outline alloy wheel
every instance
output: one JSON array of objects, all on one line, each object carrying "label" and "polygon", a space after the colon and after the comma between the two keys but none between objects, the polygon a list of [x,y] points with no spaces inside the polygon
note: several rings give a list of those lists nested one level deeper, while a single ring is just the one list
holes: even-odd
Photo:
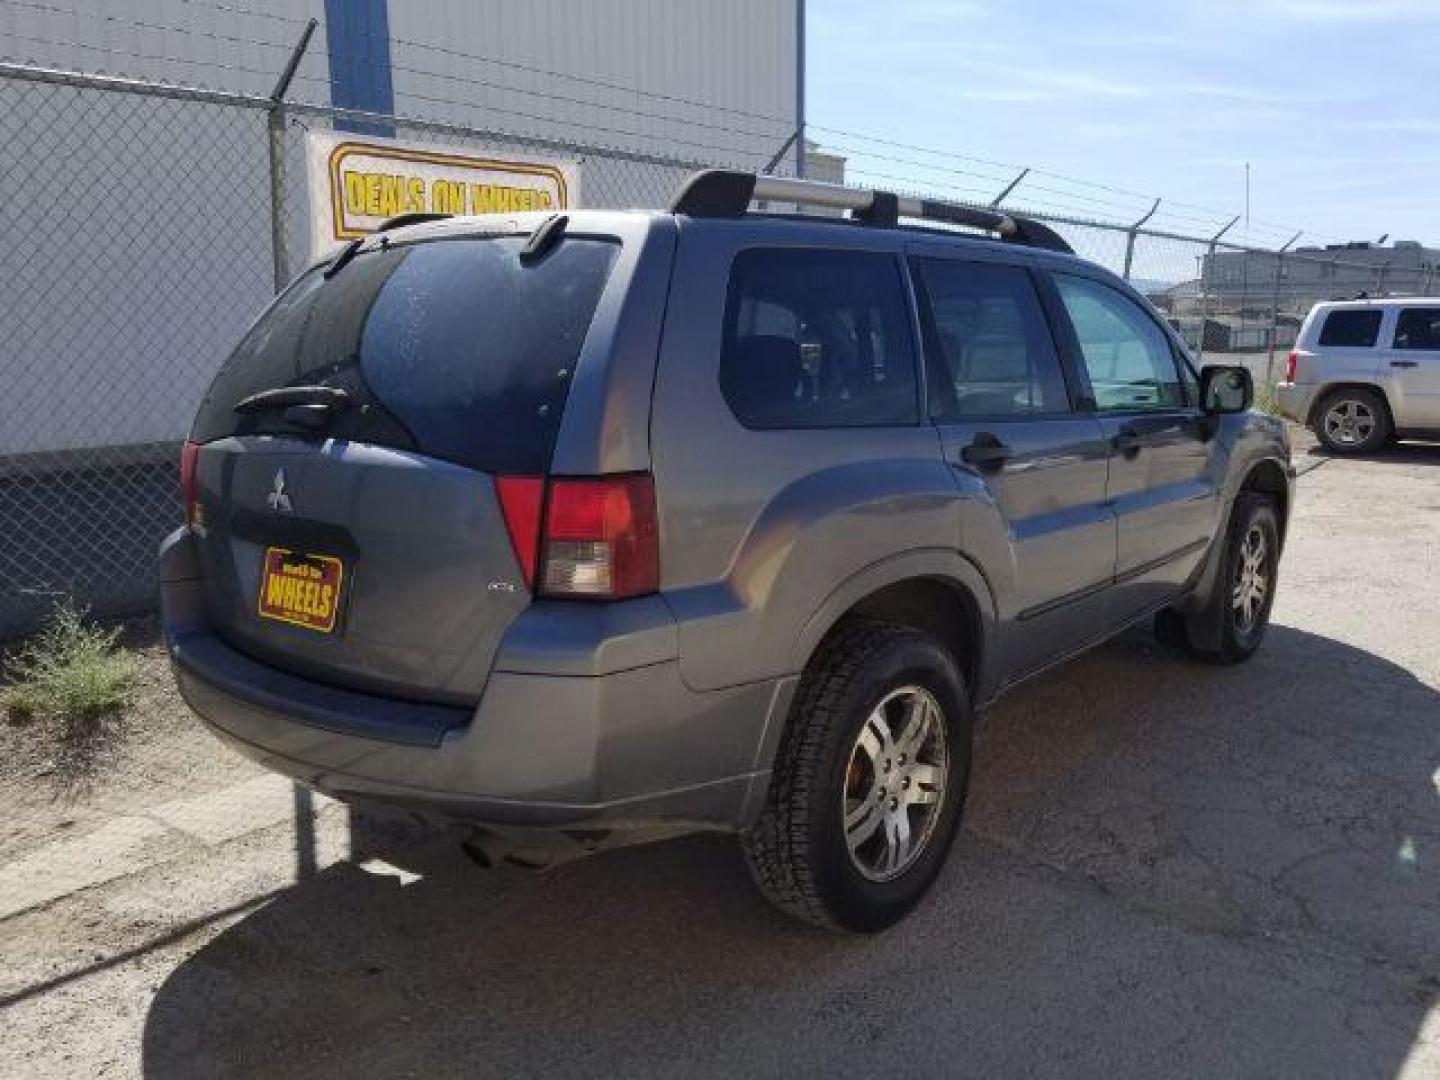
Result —
[{"label": "alloy wheel", "polygon": [[1237,630],[1243,635],[1251,632],[1259,619],[1270,587],[1268,560],[1268,546],[1265,534],[1258,524],[1252,524],[1241,543],[1232,586],[1232,602]]},{"label": "alloy wheel", "polygon": [[845,838],[853,866],[871,881],[888,881],[902,874],[918,860],[928,846],[942,811],[948,772],[948,752],[945,721],[938,702],[928,690],[911,684],[891,692],[871,711],[850,752],[845,777],[843,804]]},{"label": "alloy wheel", "polygon": [[1378,421],[1371,407],[1364,402],[1351,399],[1339,400],[1327,410],[1323,419],[1325,433],[1332,442],[1346,446],[1358,446],[1367,442],[1375,431]]}]

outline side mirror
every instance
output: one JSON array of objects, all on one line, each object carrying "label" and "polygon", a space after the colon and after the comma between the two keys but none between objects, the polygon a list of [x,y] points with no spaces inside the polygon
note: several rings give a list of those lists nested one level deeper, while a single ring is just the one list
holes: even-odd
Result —
[{"label": "side mirror", "polygon": [[1245,412],[1251,407],[1254,397],[1253,378],[1249,369],[1243,366],[1207,365],[1201,370],[1200,387],[1201,408],[1205,413],[1214,415]]}]

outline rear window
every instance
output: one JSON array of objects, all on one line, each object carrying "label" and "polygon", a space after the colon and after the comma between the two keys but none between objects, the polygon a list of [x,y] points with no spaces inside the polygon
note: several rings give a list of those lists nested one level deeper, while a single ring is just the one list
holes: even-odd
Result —
[{"label": "rear window", "polygon": [[539,262],[524,266],[518,258],[524,237],[432,241],[361,254],[328,282],[319,267],[300,278],[253,327],[221,368],[201,407],[191,437],[202,442],[235,434],[300,433],[275,411],[239,416],[234,404],[251,394],[278,386],[323,384],[346,389],[359,405],[334,416],[324,435],[411,450],[490,472],[539,473],[547,468],[579,353],[618,249],[614,242],[566,238]]},{"label": "rear window", "polygon": [[1341,347],[1374,347],[1378,336],[1382,313],[1379,309],[1338,309],[1327,313],[1318,344],[1322,346]]},{"label": "rear window", "polygon": [[937,369],[928,383],[931,417],[946,419],[986,415],[1005,416],[1067,411],[1069,407],[1067,392],[1048,326],[1029,274],[1020,267],[925,258],[915,262],[921,283],[921,314],[926,336],[926,356]]}]

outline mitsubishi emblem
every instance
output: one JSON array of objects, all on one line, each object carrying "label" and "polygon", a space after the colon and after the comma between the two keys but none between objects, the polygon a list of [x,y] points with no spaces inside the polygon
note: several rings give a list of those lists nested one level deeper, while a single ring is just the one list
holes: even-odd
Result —
[{"label": "mitsubishi emblem", "polygon": [[266,497],[267,504],[270,510],[277,513],[282,512],[288,513],[293,512],[293,505],[287,489],[287,481],[285,471],[282,466],[275,474],[272,489]]}]

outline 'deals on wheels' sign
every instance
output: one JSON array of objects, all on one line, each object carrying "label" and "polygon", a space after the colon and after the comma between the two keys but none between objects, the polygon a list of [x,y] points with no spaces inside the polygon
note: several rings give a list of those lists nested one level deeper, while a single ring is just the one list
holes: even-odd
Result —
[{"label": "'deals on wheels' sign", "polygon": [[313,256],[319,257],[340,244],[373,231],[387,219],[410,213],[482,214],[570,208],[577,206],[580,162],[527,155],[476,152],[372,137],[353,137],[312,132],[307,137]]}]

